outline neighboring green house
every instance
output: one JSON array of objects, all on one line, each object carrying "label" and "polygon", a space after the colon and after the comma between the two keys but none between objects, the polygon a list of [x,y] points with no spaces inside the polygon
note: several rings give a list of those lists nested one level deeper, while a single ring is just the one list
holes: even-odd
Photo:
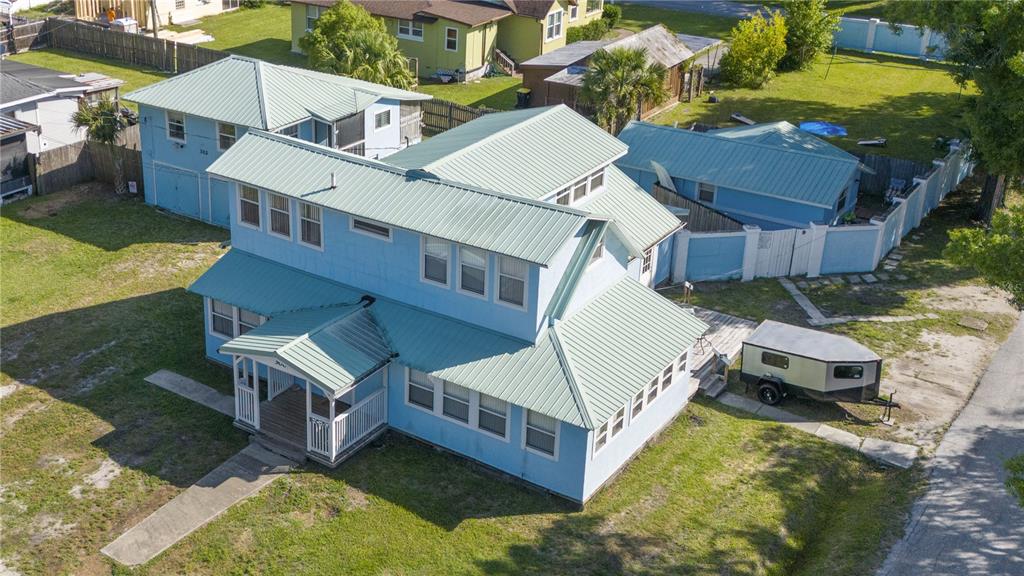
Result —
[{"label": "neighboring green house", "polygon": [[[492,0],[488,1],[420,0],[393,1],[379,0],[352,0],[383,20],[398,39],[399,48],[409,58],[419,77],[444,76],[468,81],[481,77],[494,66],[509,70],[520,62],[564,46],[568,27],[584,24],[602,16],[603,0]],[[333,4],[336,0],[297,0],[292,2],[292,50],[300,53],[299,39],[312,28],[317,18]]]}]

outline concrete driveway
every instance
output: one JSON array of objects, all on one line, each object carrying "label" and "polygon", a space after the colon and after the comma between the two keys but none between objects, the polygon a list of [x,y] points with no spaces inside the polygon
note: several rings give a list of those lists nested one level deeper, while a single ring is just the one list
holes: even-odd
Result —
[{"label": "concrete driveway", "polygon": [[905,576],[927,574],[931,576],[955,575],[1016,576],[1024,574],[1024,510],[1006,488],[1005,460],[1024,451],[1024,317],[1021,317],[1013,333],[996,354],[973,396],[945,435],[930,466],[931,472],[927,493],[914,505],[905,537],[894,546],[879,573],[883,576]]}]

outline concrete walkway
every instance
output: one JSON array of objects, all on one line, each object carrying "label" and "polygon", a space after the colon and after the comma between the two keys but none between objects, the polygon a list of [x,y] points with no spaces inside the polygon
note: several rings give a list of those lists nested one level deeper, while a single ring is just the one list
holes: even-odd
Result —
[{"label": "concrete walkway", "polygon": [[787,278],[778,278],[779,282],[788,293],[792,296],[794,300],[808,315],[807,323],[813,326],[823,326],[854,322],[865,322],[894,323],[939,318],[936,314],[930,313],[907,316],[875,315],[858,315],[826,317],[794,283]]},{"label": "concrete walkway", "polygon": [[255,444],[250,444],[141,522],[101,550],[103,554],[122,564],[132,566],[147,562],[189,534],[212,520],[231,506],[254,493],[288,471],[293,466],[292,462]]},{"label": "concrete walkway", "polygon": [[716,398],[719,402],[781,423],[819,437],[830,442],[845,446],[883,463],[903,468],[909,468],[916,458],[918,451],[916,446],[872,438],[862,438],[854,434],[819,422],[811,421],[805,418],[765,404],[753,399],[728,392],[725,392]]},{"label": "concrete walkway", "polygon": [[894,546],[879,573],[884,576],[897,576],[927,574],[931,576],[957,575],[1018,576],[1024,573],[1024,511],[1005,486],[1007,474],[1003,464],[1009,457],[1024,452],[1024,316],[1013,333],[996,354],[969,402],[944,436],[930,465],[930,478],[927,493],[914,505],[904,538]]},{"label": "concrete walkway", "polygon": [[160,370],[145,378],[145,381],[194,401],[207,407],[234,418],[235,414],[233,397],[222,394],[206,385],[168,370]]}]

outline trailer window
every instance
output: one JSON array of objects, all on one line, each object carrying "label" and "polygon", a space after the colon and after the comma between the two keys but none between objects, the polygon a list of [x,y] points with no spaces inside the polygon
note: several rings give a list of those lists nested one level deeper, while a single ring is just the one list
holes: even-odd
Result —
[{"label": "trailer window", "polygon": [[783,369],[788,369],[789,365],[789,360],[788,356],[765,351],[762,354],[761,360],[763,364]]},{"label": "trailer window", "polygon": [[840,365],[833,368],[833,376],[838,379],[861,379],[863,376],[863,367],[856,365]]}]

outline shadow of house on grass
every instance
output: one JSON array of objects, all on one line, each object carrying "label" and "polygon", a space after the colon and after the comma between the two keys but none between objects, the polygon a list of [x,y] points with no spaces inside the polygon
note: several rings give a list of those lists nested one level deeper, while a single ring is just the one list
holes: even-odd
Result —
[{"label": "shadow of house on grass", "polygon": [[292,46],[290,40],[275,38],[265,38],[245,44],[238,45],[225,49],[226,52],[263,60],[271,63],[299,67],[308,68],[308,58],[304,55],[291,52]]}]

